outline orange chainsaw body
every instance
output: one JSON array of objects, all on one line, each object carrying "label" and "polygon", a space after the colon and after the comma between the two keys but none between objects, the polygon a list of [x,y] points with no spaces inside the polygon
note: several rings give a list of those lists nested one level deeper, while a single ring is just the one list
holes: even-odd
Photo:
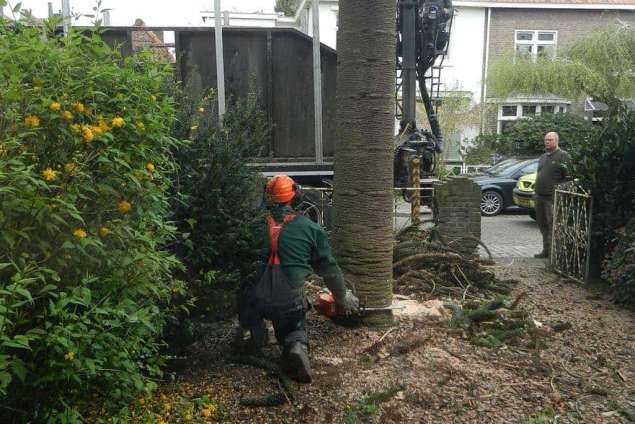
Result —
[{"label": "orange chainsaw body", "polygon": [[334,296],[329,292],[322,292],[318,294],[318,295],[316,304],[314,306],[318,313],[329,318],[337,315]]}]

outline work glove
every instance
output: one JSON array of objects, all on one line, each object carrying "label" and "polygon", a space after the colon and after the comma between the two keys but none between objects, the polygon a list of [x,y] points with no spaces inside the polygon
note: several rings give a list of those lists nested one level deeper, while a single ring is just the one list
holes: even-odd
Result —
[{"label": "work glove", "polygon": [[345,296],[341,299],[336,299],[335,305],[337,310],[338,314],[343,315],[348,315],[357,314],[359,311],[359,299],[353,294],[351,290],[346,290]]}]

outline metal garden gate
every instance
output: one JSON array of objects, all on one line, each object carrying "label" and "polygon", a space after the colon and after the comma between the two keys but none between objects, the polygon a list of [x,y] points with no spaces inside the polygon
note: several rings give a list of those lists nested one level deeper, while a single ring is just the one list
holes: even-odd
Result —
[{"label": "metal garden gate", "polygon": [[571,181],[557,186],[554,199],[553,230],[550,256],[551,264],[558,273],[581,282],[587,282],[589,274],[592,195],[575,182]]}]

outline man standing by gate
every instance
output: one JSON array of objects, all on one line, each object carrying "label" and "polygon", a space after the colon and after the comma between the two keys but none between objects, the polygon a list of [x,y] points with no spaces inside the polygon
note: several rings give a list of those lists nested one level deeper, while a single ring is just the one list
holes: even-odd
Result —
[{"label": "man standing by gate", "polygon": [[555,186],[566,181],[570,174],[570,157],[567,152],[559,148],[559,136],[557,132],[548,132],[544,138],[545,153],[540,157],[535,184],[535,201],[536,219],[540,230],[542,234],[543,244],[543,251],[533,256],[537,258],[546,258],[550,257],[553,220],[553,202]]}]

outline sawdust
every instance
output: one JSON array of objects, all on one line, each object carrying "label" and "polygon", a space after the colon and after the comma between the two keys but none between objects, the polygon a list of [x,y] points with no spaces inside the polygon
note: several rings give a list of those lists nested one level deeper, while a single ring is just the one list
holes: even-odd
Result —
[{"label": "sawdust", "polygon": [[[277,380],[264,370],[231,363],[229,343],[220,341],[231,329],[232,323],[227,323],[204,342],[192,348],[188,371],[178,375],[173,385],[175,391],[187,386],[192,394],[207,394],[218,401],[224,422],[287,423],[316,423],[371,422],[401,423],[410,422],[433,423],[514,423],[550,408],[562,417],[558,422],[613,423],[626,422],[622,411],[629,407],[635,387],[635,316],[583,287],[564,282],[545,270],[542,261],[514,261],[511,266],[498,265],[491,268],[499,278],[515,278],[520,281],[510,296],[527,292],[521,303],[537,321],[548,323],[569,323],[571,330],[551,334],[544,346],[532,349],[506,346],[495,349],[472,345],[462,331],[450,329],[436,321],[413,316],[399,318],[390,333],[362,328],[343,328],[314,313],[307,315],[314,380],[311,385],[298,385],[295,400],[275,407],[250,408],[239,405],[239,398],[246,396],[262,396],[277,389]],[[380,404],[377,415],[362,417],[351,415],[365,398],[365,394],[385,391],[396,384],[403,388]],[[274,363],[280,353],[277,345],[266,347],[264,355]],[[363,352],[385,335],[377,351]]]}]

